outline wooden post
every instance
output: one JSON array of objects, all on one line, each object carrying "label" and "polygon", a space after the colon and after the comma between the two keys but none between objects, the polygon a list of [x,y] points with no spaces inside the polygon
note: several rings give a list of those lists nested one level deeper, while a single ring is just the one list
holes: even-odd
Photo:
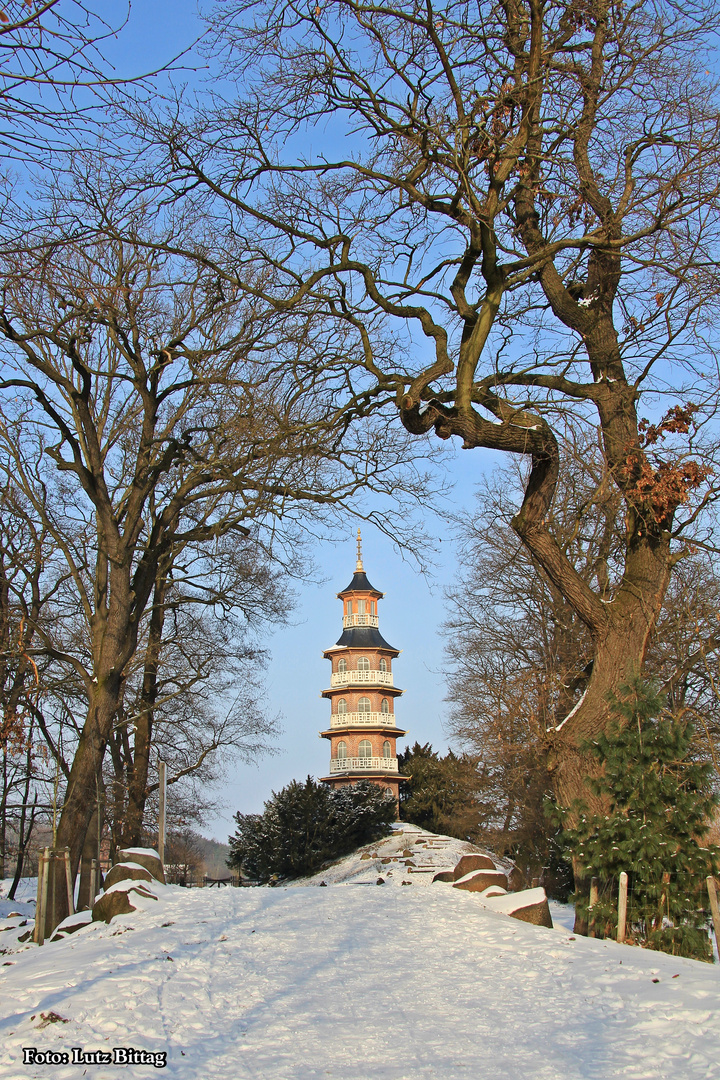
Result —
[{"label": "wooden post", "polygon": [[56,915],[56,903],[57,881],[56,868],[57,854],[54,847],[49,851],[48,864],[48,894],[45,921],[45,932],[47,932],[49,923],[51,932],[57,924]]},{"label": "wooden post", "polygon": [[628,874],[624,871],[620,873],[619,882],[618,915],[617,942],[621,943],[625,942],[626,932],[627,906],[628,880]]},{"label": "wooden post", "polygon": [[158,854],[161,862],[164,867],[165,855],[166,825],[166,763],[159,760],[158,765],[159,787],[159,811],[158,834]]},{"label": "wooden post", "polygon": [[97,835],[97,865],[96,892],[98,892],[103,888],[104,882],[104,877],[102,867],[102,840],[105,821],[105,812],[106,798],[104,788],[99,790],[98,795],[98,812]]},{"label": "wooden post", "polygon": [[38,945],[42,945],[44,941],[44,934],[45,912],[47,897],[47,868],[48,850],[47,848],[39,855],[38,864],[38,881],[35,918],[35,926],[33,939]]},{"label": "wooden post", "polygon": [[720,911],[718,903],[716,884],[715,880],[713,876],[708,876],[706,880],[710,904],[718,954],[720,957]]},{"label": "wooden post", "polygon": [[92,858],[89,881],[89,907],[92,909],[98,889],[98,860]]},{"label": "wooden post", "polygon": [[599,885],[598,878],[594,876],[591,879],[588,914],[589,924],[588,937],[595,937],[595,923],[593,910],[598,901],[599,893]]},{"label": "wooden post", "polygon": [[66,879],[68,904],[68,914],[72,916],[75,912],[74,905],[74,891],[71,871],[70,854],[70,850],[68,846],[64,850],[64,859]]}]

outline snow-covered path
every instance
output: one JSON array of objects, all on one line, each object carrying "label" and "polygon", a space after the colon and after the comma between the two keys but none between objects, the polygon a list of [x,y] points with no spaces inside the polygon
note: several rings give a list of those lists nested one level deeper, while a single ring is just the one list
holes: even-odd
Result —
[{"label": "snow-covered path", "polygon": [[[476,896],[441,886],[419,889],[336,884],[327,888],[163,890],[159,902],[146,901],[146,910],[87,928],[64,941],[7,955],[0,969],[0,1077],[7,1078],[146,1077],[159,1074],[152,1065],[22,1066],[22,1046],[62,1052],[80,1046],[87,1051],[126,1047],[169,1053],[165,1076],[186,1080],[308,1080],[319,1076],[343,1080],[529,1080],[607,1080],[619,1076],[638,1080],[712,1080],[720,1077],[719,968],[530,926],[481,908]],[[50,1011],[63,1019],[46,1024]]]}]

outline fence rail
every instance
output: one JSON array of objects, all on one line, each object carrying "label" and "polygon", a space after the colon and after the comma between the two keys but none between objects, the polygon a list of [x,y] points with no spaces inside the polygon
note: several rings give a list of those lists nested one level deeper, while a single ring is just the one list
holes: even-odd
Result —
[{"label": "fence rail", "polygon": [[351,685],[357,683],[374,683],[383,685],[392,686],[393,680],[392,673],[375,670],[351,670],[343,672],[334,672],[331,676],[331,687]]},{"label": "fence rail", "polygon": [[348,757],[344,758],[332,758],[330,762],[330,773],[365,770],[381,770],[385,772],[398,772],[398,759],[394,757]]}]

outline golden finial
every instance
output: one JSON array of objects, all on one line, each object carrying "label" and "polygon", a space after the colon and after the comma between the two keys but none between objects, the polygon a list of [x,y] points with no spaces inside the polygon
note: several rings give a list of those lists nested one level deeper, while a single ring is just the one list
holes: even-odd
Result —
[{"label": "golden finial", "polygon": [[364,570],[362,558],[362,547],[361,532],[358,528],[357,539],[357,553],[356,572],[363,572]]}]

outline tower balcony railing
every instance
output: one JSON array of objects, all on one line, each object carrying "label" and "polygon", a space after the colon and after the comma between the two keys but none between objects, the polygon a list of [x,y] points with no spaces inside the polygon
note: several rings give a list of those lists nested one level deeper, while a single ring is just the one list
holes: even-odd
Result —
[{"label": "tower balcony railing", "polygon": [[341,686],[345,686],[358,683],[372,683],[392,686],[393,682],[392,673],[375,670],[350,670],[343,672],[334,672],[331,676],[331,687]]},{"label": "tower balcony railing", "polygon": [[343,625],[344,629],[361,626],[369,626],[379,628],[379,620],[378,615],[362,614],[343,615]]},{"label": "tower balcony railing", "polygon": [[348,712],[344,713],[333,713],[331,716],[331,726],[335,727],[346,726],[368,726],[373,727],[396,726],[395,717],[393,713],[367,712]]},{"label": "tower balcony railing", "polygon": [[346,757],[344,758],[331,758],[330,763],[330,773],[337,773],[364,770],[380,770],[390,773],[398,773],[398,757]]}]

